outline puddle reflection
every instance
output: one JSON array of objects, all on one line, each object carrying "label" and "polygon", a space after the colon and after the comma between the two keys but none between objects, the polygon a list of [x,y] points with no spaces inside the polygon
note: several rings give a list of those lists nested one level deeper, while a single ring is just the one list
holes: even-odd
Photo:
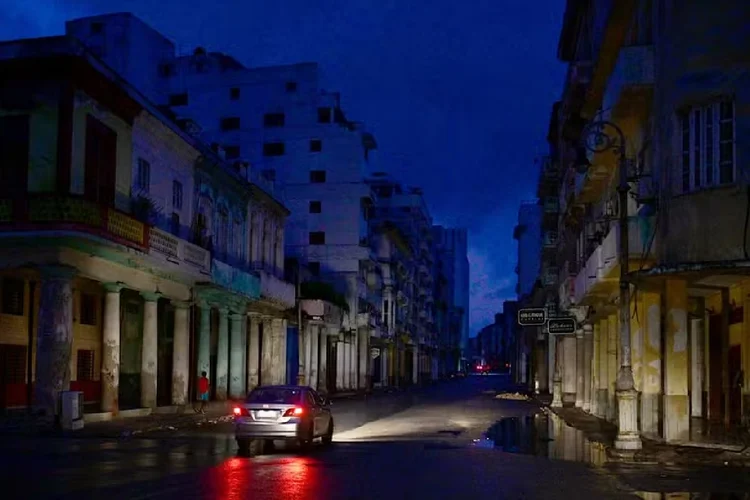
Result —
[{"label": "puddle reflection", "polygon": [[505,452],[527,454],[562,460],[583,462],[599,466],[606,462],[606,448],[602,443],[594,442],[587,439],[582,431],[569,426],[560,418],[553,414],[537,414],[533,416],[502,418],[486,431],[482,439],[475,441],[474,445],[478,447],[499,449]]}]

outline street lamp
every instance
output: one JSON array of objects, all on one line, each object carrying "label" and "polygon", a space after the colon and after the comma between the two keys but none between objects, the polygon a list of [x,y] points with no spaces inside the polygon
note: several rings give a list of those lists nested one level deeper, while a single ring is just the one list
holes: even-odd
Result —
[{"label": "street lamp", "polygon": [[630,189],[627,168],[625,135],[620,127],[610,121],[598,120],[586,126],[583,132],[584,148],[595,153],[610,151],[618,155],[619,180],[618,187],[619,212],[618,216],[619,234],[620,297],[619,310],[620,341],[622,358],[616,381],[616,391],[618,406],[618,433],[615,443],[616,449],[629,450],[641,450],[642,444],[637,427],[637,395],[631,363],[630,310],[629,254],[629,237],[628,196]]}]

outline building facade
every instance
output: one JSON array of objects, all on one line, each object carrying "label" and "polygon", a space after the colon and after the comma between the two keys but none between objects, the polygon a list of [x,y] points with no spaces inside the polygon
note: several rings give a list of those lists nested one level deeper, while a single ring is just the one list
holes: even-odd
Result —
[{"label": "building facade", "polygon": [[[590,8],[569,1],[557,54],[569,67],[562,98],[554,107],[549,136],[551,158],[538,183],[541,205],[552,204],[553,190],[558,192],[557,266],[548,265],[557,272],[558,308],[575,317],[579,326],[575,334],[549,342],[558,352],[548,357],[556,393],[553,405],[568,402],[619,425],[618,448],[640,448],[640,436],[663,438],[668,442],[690,442],[705,428],[715,430],[700,439],[713,439],[747,422],[750,355],[748,338],[746,256],[743,231],[746,184],[742,160],[750,147],[744,131],[747,63],[724,40],[745,40],[750,8],[729,2],[695,2],[689,6],[632,0]],[[623,204],[618,194],[624,189],[628,193]],[[625,182],[621,182],[620,169],[626,169]],[[539,302],[546,295],[539,286]],[[544,269],[539,281],[547,283]]]}]

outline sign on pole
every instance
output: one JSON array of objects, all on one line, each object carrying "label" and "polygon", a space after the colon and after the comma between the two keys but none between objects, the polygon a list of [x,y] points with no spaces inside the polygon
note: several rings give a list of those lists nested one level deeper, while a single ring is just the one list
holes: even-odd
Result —
[{"label": "sign on pole", "polygon": [[519,309],[518,314],[518,324],[521,326],[543,326],[547,320],[546,308],[527,308],[525,309]]},{"label": "sign on pole", "polygon": [[547,326],[549,334],[570,334],[575,333],[576,329],[576,322],[574,318],[570,317],[559,317],[557,318],[550,318],[548,321]]}]

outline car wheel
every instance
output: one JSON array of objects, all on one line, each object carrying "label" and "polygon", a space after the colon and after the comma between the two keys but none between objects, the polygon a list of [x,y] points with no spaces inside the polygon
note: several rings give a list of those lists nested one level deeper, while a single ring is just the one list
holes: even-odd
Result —
[{"label": "car wheel", "polygon": [[304,437],[298,439],[298,444],[301,449],[306,451],[310,449],[313,443],[314,436],[312,424],[307,431]]},{"label": "car wheel", "polygon": [[238,454],[241,456],[249,456],[250,452],[250,440],[246,439],[237,439],[238,450]]},{"label": "car wheel", "polygon": [[331,418],[330,422],[329,427],[326,433],[322,438],[322,443],[325,445],[331,445],[332,443],[333,436],[334,430],[334,422],[332,418]]},{"label": "car wheel", "polygon": [[264,446],[264,441],[259,439],[254,439],[250,441],[248,451],[248,455],[252,457],[253,456],[262,455]]}]

